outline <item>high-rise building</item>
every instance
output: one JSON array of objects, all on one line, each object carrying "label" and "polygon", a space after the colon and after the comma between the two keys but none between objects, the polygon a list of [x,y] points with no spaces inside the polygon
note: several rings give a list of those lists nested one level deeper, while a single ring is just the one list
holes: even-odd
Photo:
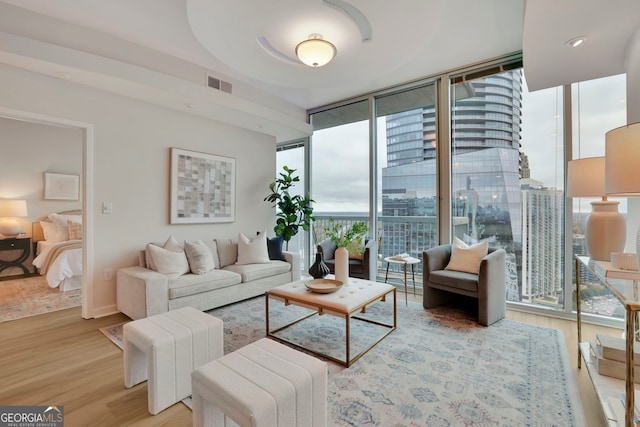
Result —
[{"label": "high-rise building", "polygon": [[556,305],[562,296],[564,269],[563,232],[564,191],[546,188],[540,182],[530,179],[521,179],[523,239],[522,244],[522,302]]}]

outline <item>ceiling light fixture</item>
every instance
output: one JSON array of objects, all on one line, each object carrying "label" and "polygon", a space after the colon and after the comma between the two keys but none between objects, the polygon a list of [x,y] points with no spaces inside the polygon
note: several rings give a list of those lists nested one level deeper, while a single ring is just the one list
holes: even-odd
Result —
[{"label": "ceiling light fixture", "polygon": [[319,67],[327,64],[332,60],[336,53],[336,49],[333,44],[323,39],[320,34],[314,33],[309,36],[309,39],[302,42],[297,45],[295,51],[299,60],[306,65],[313,67]]},{"label": "ceiling light fixture", "polygon": [[583,36],[578,36],[580,37],[576,37],[569,40],[565,43],[568,46],[573,47],[577,47],[584,43],[587,39],[587,37]]}]

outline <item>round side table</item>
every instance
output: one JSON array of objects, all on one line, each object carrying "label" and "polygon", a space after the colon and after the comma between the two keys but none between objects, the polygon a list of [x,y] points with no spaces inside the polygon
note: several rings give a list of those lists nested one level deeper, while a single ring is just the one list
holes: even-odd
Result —
[{"label": "round side table", "polygon": [[387,283],[389,268],[390,264],[403,264],[404,280],[405,302],[408,306],[407,289],[407,265],[410,265],[412,274],[413,286],[414,296],[415,294],[415,272],[414,265],[421,263],[420,259],[412,257],[402,257],[396,256],[385,257],[384,260],[387,264],[385,279],[385,283]]}]

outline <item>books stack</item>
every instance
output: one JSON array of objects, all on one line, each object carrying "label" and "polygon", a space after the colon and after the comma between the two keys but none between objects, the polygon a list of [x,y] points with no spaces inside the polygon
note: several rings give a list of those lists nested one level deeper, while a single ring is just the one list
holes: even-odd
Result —
[{"label": "books stack", "polygon": [[[590,352],[597,370],[600,375],[626,380],[626,344],[624,339],[597,334],[596,341],[590,343]],[[640,343],[634,343],[634,383],[640,383]]]},{"label": "books stack", "polygon": [[391,259],[399,261],[406,261],[411,256],[407,253],[403,253],[391,257]]}]

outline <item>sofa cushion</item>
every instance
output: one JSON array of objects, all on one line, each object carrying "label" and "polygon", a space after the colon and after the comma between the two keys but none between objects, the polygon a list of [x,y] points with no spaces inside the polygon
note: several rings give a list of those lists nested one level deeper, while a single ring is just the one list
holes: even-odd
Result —
[{"label": "sofa cushion", "polygon": [[253,264],[248,264],[242,265],[238,264],[230,265],[224,268],[225,271],[233,272],[239,274],[242,278],[243,283],[289,272],[292,265],[284,261],[279,261],[275,260],[267,263]]},{"label": "sofa cushion", "polygon": [[171,251],[178,252],[183,251],[182,247],[173,236],[169,236],[169,237],[164,243],[160,243],[154,242],[147,244],[145,251],[145,267],[154,271],[158,271],[152,256],[149,249],[151,245],[157,246]]},{"label": "sofa cushion", "polygon": [[210,249],[202,240],[196,241],[184,241],[184,250],[188,260],[191,272],[198,275],[203,274],[215,268],[214,259]]},{"label": "sofa cushion", "polygon": [[150,253],[158,272],[166,275],[170,277],[176,277],[189,272],[190,270],[188,261],[184,251],[176,252],[153,245],[150,245]]},{"label": "sofa cushion", "polygon": [[246,236],[242,233],[238,233],[238,258],[236,263],[240,265],[262,263],[267,263],[270,261],[269,257],[265,231],[258,233],[258,235],[252,239]]},{"label": "sofa cushion", "polygon": [[429,282],[453,288],[460,289],[470,292],[478,292],[478,275],[469,273],[451,270],[437,270],[429,273]]},{"label": "sofa cushion", "polygon": [[231,239],[216,239],[215,241],[217,249],[218,257],[219,261],[218,268],[223,268],[229,265],[233,264],[237,261],[238,253],[238,246],[237,242]]},{"label": "sofa cushion", "polygon": [[241,278],[238,274],[228,271],[215,269],[201,275],[189,274],[174,278],[169,279],[168,285],[169,287],[169,299],[173,299],[197,294],[223,288],[241,283]]}]

